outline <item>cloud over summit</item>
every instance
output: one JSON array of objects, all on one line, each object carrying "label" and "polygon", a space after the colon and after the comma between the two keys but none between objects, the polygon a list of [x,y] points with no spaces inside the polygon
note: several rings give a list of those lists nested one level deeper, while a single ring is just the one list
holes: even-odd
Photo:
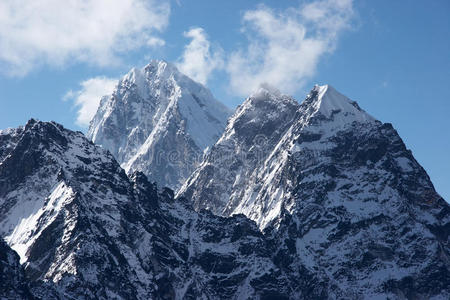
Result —
[{"label": "cloud over summit", "polygon": [[118,81],[117,79],[99,76],[85,80],[80,83],[80,89],[76,91],[69,90],[64,97],[64,101],[73,100],[75,106],[78,109],[76,123],[82,127],[87,127],[94,116],[96,112],[102,97],[109,95],[112,93]]},{"label": "cloud over summit", "polygon": [[184,36],[191,39],[190,43],[186,45],[183,53],[177,63],[177,67],[185,74],[197,81],[205,85],[209,76],[216,69],[221,69],[224,63],[222,50],[219,48],[212,49],[211,44],[203,28],[195,27],[184,33]]},{"label": "cloud over summit", "polygon": [[334,50],[337,39],[344,29],[349,28],[353,15],[352,0],[320,0],[318,1],[310,2],[298,8],[293,8],[282,11],[276,11],[266,6],[261,6],[254,10],[246,11],[243,17],[243,24],[242,31],[248,36],[248,47],[239,49],[231,53],[227,65],[227,71],[230,77],[230,85],[234,92],[245,97],[262,83],[267,82],[279,88],[286,93],[292,93],[299,89],[315,72],[320,59],[323,55]]}]

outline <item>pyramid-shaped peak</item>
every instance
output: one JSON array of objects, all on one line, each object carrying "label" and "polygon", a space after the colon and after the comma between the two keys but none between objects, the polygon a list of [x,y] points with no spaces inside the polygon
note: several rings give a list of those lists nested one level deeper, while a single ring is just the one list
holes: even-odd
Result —
[{"label": "pyramid-shaped peak", "polygon": [[201,83],[196,81],[180,71],[176,65],[170,62],[163,60],[156,59],[152,59],[145,67],[140,70],[143,78],[145,78],[149,81],[161,82],[166,81],[174,81],[179,85],[187,88],[193,91],[197,90],[198,91],[207,89],[207,87]]},{"label": "pyramid-shaped peak", "polygon": [[[187,90],[190,93],[200,94],[204,96],[201,97],[213,98],[213,97],[209,90],[202,84],[195,81],[186,75],[179,71],[177,67],[173,64],[164,60],[153,59],[147,65],[142,68],[133,67],[119,82],[118,87],[119,91],[123,85],[127,88],[131,85],[136,85],[137,93],[144,99],[148,98],[148,95],[154,93],[150,90],[158,90],[165,87],[170,87],[175,90],[178,88]],[[166,81],[168,84],[164,84]]]},{"label": "pyramid-shaped peak", "polygon": [[313,113],[315,114],[319,113],[328,118],[338,115],[341,117],[337,118],[347,122],[355,121],[364,122],[370,121],[369,122],[375,121],[375,119],[359,107],[357,103],[339,92],[330,85],[318,85],[316,84],[302,104],[304,106],[308,106],[313,108]]},{"label": "pyramid-shaped peak", "polygon": [[319,106],[319,110],[324,114],[328,116],[334,111],[339,110],[344,111],[348,110],[352,110],[355,108],[354,101],[351,100],[344,95],[340,93],[330,85],[326,85],[318,86],[320,85],[315,85],[312,92],[317,92],[317,105]]},{"label": "pyramid-shaped peak", "polygon": [[[160,184],[176,189],[189,174],[191,169],[196,166],[197,162],[193,157],[200,157],[205,149],[215,143],[223,131],[231,111],[214,97],[208,88],[180,72],[174,64],[161,60],[151,60],[144,68],[133,68],[119,83],[112,95],[101,102],[99,108],[90,125],[88,137],[110,151],[122,165],[126,172],[141,171]],[[168,152],[177,152],[176,164],[169,160]],[[171,166],[167,167],[170,162]]]}]

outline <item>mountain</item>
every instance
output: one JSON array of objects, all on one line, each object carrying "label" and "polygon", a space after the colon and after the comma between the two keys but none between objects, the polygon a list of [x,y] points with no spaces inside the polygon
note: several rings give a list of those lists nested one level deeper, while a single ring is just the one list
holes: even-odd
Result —
[{"label": "mountain", "polygon": [[318,276],[318,282],[312,286],[322,286],[326,298],[429,298],[444,299],[450,296],[450,239],[450,207],[436,192],[427,174],[404,144],[392,125],[378,121],[361,109],[358,104],[339,93],[332,86],[315,86],[299,107],[288,97],[269,90],[260,91],[249,97],[231,118],[225,132],[178,193],[192,199],[196,210],[206,208],[223,215],[243,214],[256,222],[270,243],[274,261],[293,281],[306,271]]},{"label": "mountain", "polygon": [[[231,118],[222,136],[206,155],[176,198],[172,189],[159,187],[139,171],[126,173],[110,152],[87,139],[82,133],[68,130],[56,123],[31,120],[23,127],[0,131],[0,236],[6,243],[0,241],[0,298],[51,299],[448,299],[450,295],[450,206],[436,192],[427,174],[406,147],[391,124],[383,124],[364,112],[358,105],[329,86],[316,86],[301,104],[271,87],[264,86],[245,101]],[[213,209],[224,216],[212,214]]]},{"label": "mountain", "polygon": [[[70,131],[58,124],[31,120],[23,127],[0,132],[0,234],[8,244],[0,243],[0,277],[9,279],[0,283],[1,296],[19,297],[26,294],[29,288],[35,297],[45,299],[219,299],[286,297],[290,294],[285,275],[272,261],[266,239],[254,222],[241,215],[225,218],[213,215],[207,211],[196,213],[187,199],[175,200],[173,191],[167,188],[159,189],[140,172],[135,172],[128,177],[110,153],[86,139],[82,133]],[[19,254],[14,253],[9,246]]]},{"label": "mountain", "polygon": [[245,197],[243,193],[249,186],[249,179],[256,170],[263,167],[262,163],[271,153],[274,147],[289,128],[297,115],[299,105],[297,101],[291,97],[282,94],[274,88],[264,84],[248,98],[236,110],[233,116],[229,120],[225,131],[200,165],[184,184],[179,193],[192,200],[196,210],[206,208],[217,214],[231,214],[232,210],[229,204],[238,202]]},{"label": "mountain", "polygon": [[[0,167],[0,222],[1,234],[9,245],[18,253],[28,278],[32,281],[43,280],[55,283],[62,294],[66,297],[82,294],[89,298],[117,295],[130,295],[147,283],[142,283],[135,274],[139,269],[133,270],[128,263],[135,257],[127,245],[117,243],[123,229],[120,225],[123,219],[122,211],[132,195],[126,174],[107,151],[95,146],[79,132],[71,132],[54,123],[47,123],[31,120],[22,128],[2,135],[3,144],[10,145],[4,152]],[[120,261],[125,261],[122,268],[114,268]]]},{"label": "mountain", "polygon": [[173,189],[178,189],[202,159],[204,151],[218,140],[225,127],[227,119],[230,114],[229,109],[215,99],[207,88],[179,72],[175,66],[165,61],[152,60],[149,64],[142,69],[134,68],[120,80],[112,95],[103,97],[96,114],[92,120],[87,135],[94,142],[109,150],[117,159],[128,174],[136,170],[144,172],[150,179]]}]

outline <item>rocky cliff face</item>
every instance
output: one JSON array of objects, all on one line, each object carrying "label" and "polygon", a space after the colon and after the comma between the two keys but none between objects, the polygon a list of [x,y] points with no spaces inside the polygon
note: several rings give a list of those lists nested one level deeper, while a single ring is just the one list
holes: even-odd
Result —
[{"label": "rocky cliff face", "polygon": [[[231,123],[204,161],[188,180],[179,193],[192,198],[196,207],[210,209],[223,215],[241,213],[256,221],[272,242],[275,262],[295,279],[306,270],[319,276],[327,295],[334,298],[383,297],[428,297],[448,294],[449,272],[449,247],[450,213],[449,206],[436,192],[427,174],[414,158],[391,125],[379,122],[362,110],[358,105],[329,86],[316,86],[299,107],[292,106],[294,119],[284,118],[277,120],[278,127],[270,131],[249,132],[251,137],[261,133],[268,142],[257,164],[252,159],[238,162],[230,169],[228,161],[214,160],[215,157],[227,157],[228,153],[238,153],[248,139],[234,134],[245,128],[245,123]],[[238,111],[231,119],[262,119],[268,113],[248,100],[243,105],[252,105],[247,117]],[[213,194],[216,185],[227,193]],[[272,97],[264,97],[266,104],[272,104]],[[274,140],[272,132],[282,132]],[[257,143],[246,148],[258,147]],[[258,124],[251,124],[258,129]]]},{"label": "rocky cliff face", "polygon": [[175,66],[167,62],[154,60],[142,69],[133,69],[121,79],[112,95],[103,97],[97,112],[90,124],[88,135],[89,139],[109,150],[117,159],[126,172],[131,173],[136,170],[144,172],[150,179],[156,181],[163,186],[167,186],[177,190],[201,160],[204,151],[216,141],[223,131],[230,112],[225,106],[215,99],[207,88],[179,72]]}]

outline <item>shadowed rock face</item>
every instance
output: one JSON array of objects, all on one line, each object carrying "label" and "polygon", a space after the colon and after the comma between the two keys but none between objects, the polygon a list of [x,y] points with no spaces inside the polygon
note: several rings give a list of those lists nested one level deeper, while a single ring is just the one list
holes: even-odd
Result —
[{"label": "shadowed rock face", "polygon": [[[280,95],[257,98],[265,104],[253,104],[250,97],[244,104],[252,109],[238,109],[231,120],[253,120],[250,125],[257,130],[246,131],[246,121],[230,122],[225,132],[199,167],[187,181],[179,194],[191,197],[196,209],[205,208],[226,216],[241,213],[254,220],[265,233],[276,265],[292,278],[301,278],[305,272],[316,275],[324,294],[334,298],[383,297],[427,298],[433,296],[447,297],[449,290],[449,244],[450,212],[449,205],[436,192],[427,174],[404,144],[391,124],[383,124],[366,113],[355,103],[328,86],[316,86],[300,106],[290,106],[292,119],[286,117],[283,108],[276,113],[282,115],[275,130],[265,131],[267,108],[277,99],[283,105]],[[258,143],[248,144],[248,139],[260,134],[267,139],[258,162],[253,157],[237,160],[240,151],[259,147]],[[236,134],[240,132],[249,132],[248,136]],[[435,284],[430,286],[426,278]],[[233,159],[221,160],[214,157]]]},{"label": "shadowed rock face", "polygon": [[221,103],[215,99],[207,88],[179,72],[175,66],[167,62],[154,60],[142,69],[133,69],[119,81],[115,91],[110,95],[103,97],[97,112],[91,122],[88,134],[89,139],[109,150],[128,173],[135,171],[141,171],[153,181],[157,182],[161,185],[177,190],[201,160],[205,149],[215,143],[225,127],[230,111]]},{"label": "shadowed rock face", "polygon": [[33,297],[29,290],[29,284],[24,274],[22,267],[19,262],[19,256],[0,238],[0,296],[9,299],[33,299]]}]

